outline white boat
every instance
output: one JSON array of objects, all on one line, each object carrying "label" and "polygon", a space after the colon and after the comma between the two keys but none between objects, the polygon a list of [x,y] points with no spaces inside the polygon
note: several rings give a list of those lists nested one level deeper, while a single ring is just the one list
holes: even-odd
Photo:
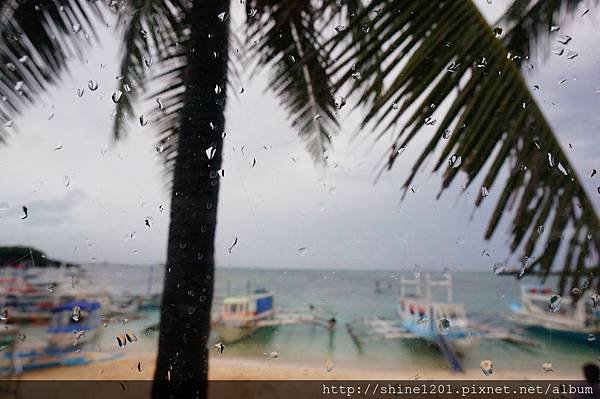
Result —
[{"label": "white boat", "polygon": [[256,290],[252,294],[226,297],[223,301],[221,312],[213,320],[213,326],[223,341],[231,343],[244,338],[261,328],[273,327],[296,324],[310,324],[319,325],[333,331],[336,323],[334,316],[328,318],[319,315],[319,310],[313,306],[276,311],[274,304],[274,293],[264,290]]},{"label": "white boat", "polygon": [[[400,290],[396,312],[396,318],[390,319],[377,316],[373,317],[364,317],[353,320],[346,324],[347,329],[356,344],[360,346],[370,339],[416,339],[424,341],[438,348],[454,371],[463,371],[460,358],[464,350],[477,344],[481,338],[500,339],[514,343],[535,346],[534,342],[524,339],[510,331],[485,324],[474,323],[468,319],[463,304],[453,302],[451,273],[445,273],[442,279],[432,279],[430,274],[426,274],[424,283],[419,273],[412,279],[401,277],[400,282]],[[445,289],[445,297],[436,298],[433,291],[437,288]],[[423,282],[425,287],[425,295],[421,294]]]},{"label": "white boat", "polygon": [[551,331],[555,334],[568,338],[588,341],[590,335],[600,334],[600,297],[596,294],[589,295],[573,304],[572,298],[568,297],[562,298],[556,294],[553,289],[539,285],[521,285],[521,303],[511,305],[512,313],[508,316],[509,320],[525,328],[535,331]]}]

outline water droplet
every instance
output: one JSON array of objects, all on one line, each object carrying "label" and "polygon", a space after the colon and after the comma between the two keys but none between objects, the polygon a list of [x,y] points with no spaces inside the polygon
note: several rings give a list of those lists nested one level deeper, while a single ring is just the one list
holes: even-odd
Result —
[{"label": "water droplet", "polygon": [[427,117],[424,122],[424,124],[428,126],[432,126],[436,124],[437,120],[430,117]]},{"label": "water droplet", "polygon": [[72,309],[72,320],[76,322],[78,322],[80,319],[81,314],[81,310],[79,306],[74,306]]},{"label": "water droplet", "polygon": [[138,372],[142,373],[143,371],[143,367],[141,363],[142,362],[138,362],[137,368],[138,370]]},{"label": "water droplet", "polygon": [[593,309],[597,309],[600,304],[600,296],[598,293],[594,293],[590,295],[590,304]]},{"label": "water droplet", "polygon": [[556,39],[557,41],[558,42],[564,45],[566,45],[572,40],[571,36],[567,35],[561,35]]},{"label": "water droplet", "polygon": [[77,91],[78,98],[79,96],[80,98],[83,97],[84,93],[84,90],[80,88],[78,88]]},{"label": "water droplet", "polygon": [[11,120],[7,120],[9,121],[6,121],[4,125],[5,125],[5,127],[9,128],[13,126],[14,122]]},{"label": "water droplet", "polygon": [[415,265],[413,269],[414,274],[415,278],[415,279],[419,279],[422,269],[423,268],[419,265]]},{"label": "water droplet", "polygon": [[215,90],[214,88],[215,94],[220,94],[222,90],[221,86],[217,85],[215,85]]},{"label": "water droplet", "polygon": [[22,220],[27,219],[28,215],[28,208],[26,206],[22,206],[22,208],[23,214],[21,218]]},{"label": "water droplet", "polygon": [[557,312],[560,310],[560,306],[562,301],[562,299],[560,295],[553,295],[549,298],[548,303],[548,309],[552,312]]},{"label": "water droplet", "polygon": [[441,334],[446,334],[449,332],[450,326],[450,322],[447,318],[443,317],[439,320],[438,325],[438,327],[440,331]]},{"label": "water droplet", "polygon": [[24,82],[22,81],[17,81],[14,87],[14,90],[18,92],[22,91],[22,86],[23,88]]},{"label": "water droplet", "polygon": [[89,80],[88,83],[88,88],[92,91],[93,91],[97,90],[98,86],[98,84],[97,82],[93,80]]},{"label": "water droplet", "polygon": [[564,52],[564,49],[562,48],[558,48],[560,49],[554,49],[553,52],[555,55],[562,56]]},{"label": "water droplet", "polygon": [[279,354],[277,352],[273,351],[269,353],[264,353],[265,358],[266,357],[273,358],[278,358],[279,356]]},{"label": "water droplet", "polygon": [[163,110],[163,105],[160,99],[161,98],[156,98],[156,101],[158,105],[158,109],[161,110]]},{"label": "water droplet", "polygon": [[501,27],[495,27],[492,32],[496,36],[500,36],[502,34],[503,30]]},{"label": "water droplet", "polygon": [[495,275],[499,275],[503,273],[507,268],[507,264],[504,262],[495,262],[493,266],[493,272]]},{"label": "water droplet", "polygon": [[490,360],[483,360],[480,364],[480,365],[482,371],[485,376],[489,376],[493,374],[493,362]]},{"label": "water droplet", "polygon": [[483,197],[487,197],[489,194],[488,188],[484,186],[482,186],[481,189],[481,196]]},{"label": "water droplet", "polygon": [[228,13],[226,12],[222,12],[217,15],[217,16],[222,22],[226,21],[228,17]]},{"label": "water droplet", "polygon": [[134,343],[138,341],[138,340],[137,336],[132,332],[134,331],[129,330],[125,335],[127,341],[131,343]]},{"label": "water droplet", "polygon": [[560,27],[553,25],[552,27],[551,25],[550,32],[555,32],[560,30]]},{"label": "water droplet", "polygon": [[119,348],[122,348],[126,346],[127,341],[125,337],[121,335],[117,335],[119,336],[116,336],[117,343]]},{"label": "water droplet", "polygon": [[214,156],[216,152],[216,150],[215,148],[211,146],[206,150],[206,154],[208,159],[212,159]]},{"label": "water droplet", "polygon": [[596,340],[596,339],[595,335],[591,334],[588,334],[587,339],[590,342],[592,342]]},{"label": "water droplet", "polygon": [[144,114],[142,114],[141,116],[140,114],[139,120],[140,124],[142,127],[147,125],[148,122]]},{"label": "water droplet", "polygon": [[449,129],[445,129],[442,136],[445,140],[446,139],[450,138],[452,131]]},{"label": "water droplet", "polygon": [[554,371],[553,368],[553,364],[551,363],[543,363],[542,366],[542,368],[544,371],[546,373]]},{"label": "water droplet", "polygon": [[78,23],[74,23],[72,26],[72,28],[73,32],[78,33],[81,29],[81,25]]},{"label": "water droplet", "polygon": [[18,60],[21,64],[25,64],[28,60],[28,56],[26,55],[23,56],[18,59]]},{"label": "water droplet", "polygon": [[153,59],[150,57],[146,57],[144,60],[145,65],[149,68],[151,67],[153,63]]},{"label": "water droplet", "polygon": [[131,92],[132,89],[131,89],[130,85],[126,83],[126,84],[123,85],[123,87],[126,93],[127,92]]},{"label": "water droplet", "polygon": [[459,155],[455,155],[457,154],[453,155],[452,155],[449,160],[449,163],[452,168],[456,168],[460,166],[462,162],[462,157]]},{"label": "water droplet", "polygon": [[325,361],[325,367],[327,372],[331,372],[332,371],[334,367],[334,363],[333,360],[329,359]]},{"label": "water droplet", "polygon": [[578,52],[570,50],[566,52],[566,58],[570,60],[576,58],[578,56]]},{"label": "water droplet", "polygon": [[112,95],[112,100],[114,103],[118,103],[120,100],[122,96],[123,92],[120,90],[116,90]]},{"label": "water droplet", "polygon": [[559,162],[557,167],[559,171],[565,175],[566,177],[568,174],[568,172],[564,166]]},{"label": "water droplet", "polygon": [[456,72],[460,69],[461,63],[454,61],[447,67],[447,71],[452,73]]},{"label": "water droplet", "polygon": [[340,96],[339,96],[335,98],[335,106],[337,110],[341,110],[346,104],[346,101],[344,97]]},{"label": "water droplet", "polygon": [[63,177],[63,182],[65,187],[69,187],[70,185],[70,177],[66,175],[64,176]]},{"label": "water droplet", "polygon": [[8,70],[12,72],[16,71],[16,67],[13,63],[9,62],[5,64]]},{"label": "water droplet", "polygon": [[236,236],[232,244],[228,249],[228,253],[231,254],[233,248],[237,245],[238,241],[238,237]]},{"label": "water droplet", "polygon": [[16,337],[18,341],[23,342],[25,342],[27,336],[23,332],[19,331]]},{"label": "water droplet", "polygon": [[554,167],[555,165],[554,156],[550,153],[548,153],[548,159],[550,167]]},{"label": "water droplet", "polygon": [[214,347],[222,354],[225,348],[225,345],[223,343],[219,342],[214,345]]}]

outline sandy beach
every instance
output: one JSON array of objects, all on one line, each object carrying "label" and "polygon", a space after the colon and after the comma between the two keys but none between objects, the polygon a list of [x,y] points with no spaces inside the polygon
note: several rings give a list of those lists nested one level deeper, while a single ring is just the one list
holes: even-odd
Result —
[{"label": "sandy beach", "polygon": [[[222,358],[213,355],[210,360],[209,373],[209,379],[214,380],[411,380],[418,379],[422,380],[503,379],[580,379],[581,375],[577,372],[544,372],[542,368],[525,373],[513,370],[495,370],[492,376],[485,376],[480,370],[474,369],[467,370],[463,373],[456,373],[449,370],[439,369],[416,369],[410,372],[406,371],[392,372],[369,369],[361,370],[339,366],[335,366],[328,372],[324,364],[321,368],[311,365],[270,358],[260,359]],[[146,380],[152,378],[155,360],[153,356],[137,357],[126,357],[115,360],[100,362],[82,366],[60,367],[24,373],[20,378],[26,380]],[[139,363],[141,371],[137,370]]]}]

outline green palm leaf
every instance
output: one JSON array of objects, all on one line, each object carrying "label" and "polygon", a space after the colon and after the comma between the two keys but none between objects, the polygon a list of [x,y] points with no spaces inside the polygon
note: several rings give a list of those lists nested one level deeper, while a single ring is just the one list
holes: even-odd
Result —
[{"label": "green palm leaf", "polygon": [[[549,274],[553,265],[562,267],[563,253],[571,254],[570,261],[576,260],[577,275],[597,273],[597,258],[600,251],[600,243],[597,236],[600,226],[595,210],[548,123],[529,91],[519,69],[522,57],[509,55],[504,43],[498,39],[471,0],[431,2],[401,0],[389,1],[378,0],[370,3],[370,9],[381,9],[374,18],[368,9],[359,15],[354,23],[370,25],[368,39],[361,43],[347,41],[342,53],[351,54],[330,69],[330,73],[341,77],[337,85],[350,84],[350,92],[357,92],[368,110],[362,124],[382,133],[395,126],[401,127],[384,168],[390,169],[401,152],[423,128],[424,124],[437,125],[433,136],[415,163],[404,187],[408,188],[426,160],[437,150],[441,153],[433,170],[443,170],[442,193],[462,171],[466,174],[466,188],[482,175],[483,181],[482,195],[476,199],[476,207],[482,203],[487,190],[498,189],[501,194],[488,226],[486,238],[491,238],[506,211],[511,210],[511,250],[522,249],[524,258],[523,273]],[[384,87],[349,79],[350,63],[367,57],[379,50],[382,66],[378,82],[385,82]],[[502,167],[511,171],[503,186],[499,176]],[[361,71],[364,76],[377,72],[371,67]],[[545,226],[546,233],[541,235],[539,226]]]},{"label": "green palm leaf", "polygon": [[0,143],[13,127],[12,118],[34,102],[37,97],[51,84],[56,82],[61,72],[65,69],[68,58],[72,56],[80,56],[84,47],[94,38],[93,20],[102,19],[102,14],[96,5],[82,0],[76,1],[55,1],[48,0],[36,2],[0,1],[0,34],[2,38],[0,45],[0,136]]},{"label": "green palm leaf", "polygon": [[251,51],[251,56],[256,57],[259,67],[270,66],[273,71],[268,85],[278,97],[292,118],[292,124],[306,142],[308,151],[317,162],[324,162],[323,154],[329,147],[332,137],[338,126],[336,111],[343,106],[344,99],[336,99],[332,93],[332,84],[325,68],[331,61],[323,46],[325,38],[316,27],[317,23],[336,12],[331,2],[324,2],[320,8],[311,2],[301,0],[285,1],[270,1],[256,0],[247,2],[249,32],[248,41],[255,44]]}]

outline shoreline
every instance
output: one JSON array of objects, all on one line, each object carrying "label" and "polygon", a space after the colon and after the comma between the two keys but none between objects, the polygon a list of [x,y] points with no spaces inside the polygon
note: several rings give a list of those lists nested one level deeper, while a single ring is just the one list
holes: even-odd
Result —
[{"label": "shoreline", "polygon": [[[380,371],[371,369],[363,370],[335,365],[328,372],[325,365],[319,367],[314,364],[298,363],[278,358],[252,359],[231,357],[227,358],[211,356],[209,362],[209,380],[531,380],[554,379],[580,380],[584,378],[580,372],[545,372],[541,369],[525,372],[517,370],[495,370],[491,376],[485,376],[480,369],[469,369],[462,373],[456,373],[449,370],[429,368],[394,372],[388,370]],[[114,360],[102,361],[80,366],[58,367],[27,372],[19,376],[19,380],[151,380],[154,372],[155,355],[127,356]]]}]

